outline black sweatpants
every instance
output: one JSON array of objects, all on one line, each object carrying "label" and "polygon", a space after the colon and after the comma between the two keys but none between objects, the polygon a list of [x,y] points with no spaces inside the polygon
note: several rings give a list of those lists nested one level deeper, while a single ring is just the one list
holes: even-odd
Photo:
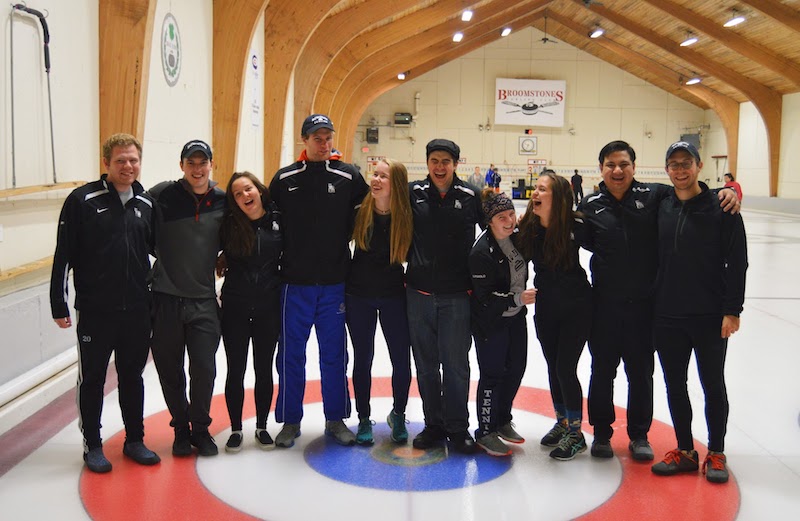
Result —
[{"label": "black sweatpants", "polygon": [[475,434],[477,439],[495,431],[512,420],[512,406],[526,369],[527,359],[527,329],[525,313],[521,310],[516,316],[499,318],[499,327],[485,339],[474,336],[480,373],[476,396],[479,427]]},{"label": "black sweatpants", "polygon": [[255,376],[254,394],[256,410],[256,428],[265,430],[273,396],[273,360],[280,330],[280,294],[277,290],[271,294],[263,297],[257,306],[231,299],[223,299],[221,327],[227,362],[227,373],[225,389],[226,404],[233,431],[242,430],[242,414],[244,399],[244,379],[246,370],[248,350],[252,338],[253,348],[253,361]]},{"label": "black sweatpants", "polygon": [[613,434],[612,425],[616,420],[613,395],[615,378],[620,361],[624,361],[624,367],[628,382],[627,421],[627,433],[630,439],[647,439],[653,416],[653,382],[654,360],[652,306],[651,300],[624,301],[605,299],[595,294],[592,329],[589,340],[589,349],[592,355],[590,384],[588,394],[588,412],[590,424],[594,426],[594,434],[597,439],[610,440]]},{"label": "black sweatpants", "polygon": [[722,316],[709,318],[657,319],[654,331],[655,344],[663,368],[668,397],[668,401],[679,449],[686,450],[693,450],[693,438],[691,428],[693,414],[687,387],[688,368],[692,351],[694,351],[700,380],[705,395],[705,414],[709,434],[708,447],[710,451],[723,452],[729,408],[724,373],[724,369],[728,340],[721,337]]},{"label": "black sweatpants", "polygon": [[[211,423],[210,408],[216,371],[215,355],[220,341],[220,327],[218,306],[215,298],[199,299],[184,298],[161,293],[154,293],[153,306],[153,328],[152,351],[167,406],[172,416],[171,426],[177,429],[188,429],[190,422],[193,432],[207,431]],[[189,360],[189,398],[187,401],[184,361],[187,352]]]},{"label": "black sweatpants", "polygon": [[143,417],[144,389],[142,375],[148,356],[151,325],[149,308],[131,311],[79,311],[77,319],[77,329],[79,357],[78,392],[79,426],[83,434],[85,451],[102,446],[100,431],[106,374],[111,354],[115,353],[115,364],[118,377],[119,403],[126,432],[126,442],[141,442],[144,436]]}]

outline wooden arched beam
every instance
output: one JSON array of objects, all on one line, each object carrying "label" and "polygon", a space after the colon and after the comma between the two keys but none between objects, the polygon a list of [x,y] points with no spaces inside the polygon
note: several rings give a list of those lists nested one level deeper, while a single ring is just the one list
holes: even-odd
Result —
[{"label": "wooden arched beam", "polygon": [[[777,196],[779,176],[780,143],[782,114],[782,98],[780,94],[756,81],[733,71],[695,51],[682,47],[677,43],[656,33],[641,25],[598,4],[592,4],[589,9],[631,33],[692,65],[697,71],[704,71],[743,93],[754,105],[761,115],[767,133],[769,165],[769,193],[772,198]],[[577,1],[582,7],[584,2]]]},{"label": "wooden arched beam", "polygon": [[[299,57],[295,70],[294,83],[294,108],[295,134],[299,134],[299,130],[305,117],[315,112],[313,101],[321,78],[335,55],[346,47],[347,43],[361,32],[367,31],[379,21],[393,16],[418,4],[419,0],[394,0],[387,5],[386,0],[365,0],[324,20],[314,31]],[[303,145],[297,145],[294,153],[299,153]]]},{"label": "wooden arched beam", "polygon": [[238,149],[239,129],[244,83],[251,41],[260,15],[266,6],[268,0],[214,0],[213,6],[212,133],[212,146],[214,150],[214,178],[224,189],[235,168]]},{"label": "wooden arched beam", "polygon": [[280,160],[289,84],[299,56],[309,37],[317,26],[327,15],[338,0],[306,0],[302,2],[295,0],[270,0],[265,11],[265,60],[264,163],[264,179],[268,182],[280,166]]},{"label": "wooden arched beam", "polygon": [[[501,38],[500,29],[508,24],[520,29],[525,27],[543,15],[541,10],[532,12],[528,9],[529,14],[513,20],[509,17],[498,20],[492,25],[483,24],[483,30],[479,32],[475,27],[470,28],[470,35],[465,34],[464,43],[453,46],[448,34],[446,39],[431,43],[430,47],[432,52],[410,56],[405,60],[413,66],[414,75],[418,76],[480,48]],[[350,98],[344,111],[343,132],[345,150],[351,150],[354,142],[355,131],[363,113],[376,98],[385,92],[399,85],[400,81],[392,74],[390,67],[382,70],[377,70],[367,80],[357,87]]]},{"label": "wooden arched beam", "polygon": [[795,8],[775,0],[740,0],[740,2],[748,5],[790,28],[800,33],[800,12]]},{"label": "wooden arched beam", "polygon": [[[113,133],[124,132],[136,136],[139,140],[143,140],[153,28],[156,0],[99,0],[99,121],[98,152],[102,147],[102,143]],[[101,171],[105,168],[100,164]]]},{"label": "wooden arched beam", "polygon": [[786,78],[797,86],[800,86],[800,65],[761,46],[744,39],[741,35],[723,28],[720,24],[680,5],[672,0],[644,0],[644,1],[704,33],[725,46],[739,54]]},{"label": "wooden arched beam", "polygon": [[[572,32],[568,36],[556,26],[552,28],[553,33],[572,45],[626,70],[632,65],[643,69],[657,78],[657,81],[646,80],[675,95],[683,94],[682,98],[700,107],[713,109],[721,121],[725,133],[730,170],[735,171],[738,163],[739,103],[727,96],[699,84],[691,86],[682,85],[680,74],[654,61],[639,53],[630,50],[627,46],[619,44],[607,37],[596,39],[587,39],[588,28],[560,14],[549,12],[549,18]],[[609,59],[606,53],[597,50],[604,49],[616,56],[616,60]]]}]

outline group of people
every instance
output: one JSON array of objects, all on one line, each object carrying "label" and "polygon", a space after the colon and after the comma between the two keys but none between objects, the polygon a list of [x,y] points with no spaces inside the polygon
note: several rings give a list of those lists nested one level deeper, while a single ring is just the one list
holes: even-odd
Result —
[{"label": "group of people", "polygon": [[[703,467],[709,481],[727,481],[723,442],[728,410],[723,371],[727,338],[738,330],[747,264],[744,230],[733,190],[711,191],[697,179],[702,163],[695,147],[679,141],[668,149],[665,167],[675,187],[635,181],[635,152],[626,142],[614,141],[601,150],[599,160],[603,183],[573,211],[573,185],[548,169],[540,174],[524,216],[518,221],[512,200],[492,187],[481,189],[456,175],[461,149],[452,140],[434,139],[426,145],[427,178],[409,183],[405,166],[390,159],[379,162],[367,184],[357,168],[344,162],[333,146],[334,126],[327,116],[315,113],[304,120],[301,133],[305,148],[296,162],[276,172],[268,188],[251,172],[233,173],[224,193],[210,180],[212,149],[199,139],[186,144],[181,153],[182,178],[144,190],[138,182],[142,146],[132,135],[114,134],[102,147],[107,174],[70,194],[62,209],[51,287],[52,315],[61,328],[71,326],[66,293],[68,270],[74,271],[80,361],[79,406],[86,464],[94,473],[111,471],[100,436],[103,385],[110,354],[115,351],[126,439],[123,454],[140,464],[157,464],[160,458],[143,444],[143,370],[150,345],[174,429],[173,456],[214,455],[219,451],[209,432],[216,350],[222,335],[227,361],[225,396],[232,432],[224,448],[231,453],[243,448],[242,415],[247,350],[252,339],[255,376],[256,442],[262,449],[289,448],[301,434],[307,342],[313,325],[318,339],[325,434],[341,445],[373,445],[370,393],[375,334],[379,320],[392,364],[392,407],[386,418],[395,444],[409,441],[406,417],[413,354],[425,425],[413,439],[414,448],[427,449],[447,442],[454,451],[470,454],[479,447],[494,457],[512,454],[506,443],[524,443],[512,421],[512,408],[527,362],[527,306],[535,303],[534,325],[547,365],[556,423],[540,440],[557,460],[569,460],[588,448],[582,432],[582,392],[576,366],[587,339],[593,359],[587,410],[595,433],[590,454],[599,458],[613,458],[613,379],[622,360],[629,380],[628,432],[633,459],[654,460],[647,436],[652,420],[654,344],[664,369],[678,447],[652,470],[666,476],[700,468],[691,433],[691,408],[685,383],[689,357],[694,349],[706,395],[710,448]],[[477,430],[469,432],[469,352],[474,338],[480,372],[476,400]],[[346,333],[348,329],[353,349],[353,386],[359,426],[355,434],[343,423],[351,414]],[[283,426],[274,441],[267,431],[276,344],[278,384],[275,418]],[[592,252],[591,286],[578,258],[579,246]],[[218,310],[214,271],[225,277]],[[189,353],[189,397],[183,359]],[[528,261],[534,266],[533,286],[528,286]],[[150,285],[150,253],[156,257]]]}]

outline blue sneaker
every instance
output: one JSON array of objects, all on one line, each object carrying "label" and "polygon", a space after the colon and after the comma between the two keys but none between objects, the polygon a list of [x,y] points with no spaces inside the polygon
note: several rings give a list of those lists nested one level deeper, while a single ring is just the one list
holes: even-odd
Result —
[{"label": "blue sneaker", "polygon": [[373,445],[374,441],[372,429],[373,422],[368,418],[364,418],[359,421],[358,431],[357,432],[355,441],[357,445],[368,446]]},{"label": "blue sneaker", "polygon": [[404,444],[408,442],[408,432],[406,426],[405,415],[395,413],[393,409],[387,417],[387,422],[391,429],[391,438],[395,443]]}]

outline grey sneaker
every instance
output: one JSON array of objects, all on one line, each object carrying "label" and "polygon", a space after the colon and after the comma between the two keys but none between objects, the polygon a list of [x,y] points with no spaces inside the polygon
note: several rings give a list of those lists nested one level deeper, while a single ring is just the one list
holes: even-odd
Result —
[{"label": "grey sneaker", "polygon": [[342,420],[338,420],[334,421],[326,421],[325,430],[325,434],[333,438],[336,443],[345,446],[351,446],[355,444],[356,436],[347,427]]},{"label": "grey sneaker", "polygon": [[550,452],[550,457],[562,461],[572,460],[576,455],[585,451],[587,447],[584,436],[581,432],[568,432],[561,440],[556,448]]},{"label": "grey sneaker", "polygon": [[703,471],[706,476],[707,481],[714,483],[726,483],[729,479],[729,472],[727,468],[725,455],[721,452],[715,452],[709,451],[709,452],[703,464]]},{"label": "grey sneaker", "polygon": [[540,441],[541,445],[550,447],[554,447],[558,446],[561,440],[567,433],[568,429],[565,423],[560,422],[556,422],[554,426],[550,430]]},{"label": "grey sneaker", "polygon": [[105,456],[102,447],[98,447],[89,450],[89,451],[83,454],[83,458],[89,470],[96,473],[106,473],[112,471],[112,465],[109,460]]},{"label": "grey sneaker", "polygon": [[295,424],[285,423],[282,429],[277,436],[275,440],[275,444],[277,447],[288,448],[292,447],[295,442],[294,440],[301,435],[300,424]]},{"label": "grey sneaker", "polygon": [[634,439],[629,444],[629,449],[634,460],[641,461],[652,461],[654,458],[654,454],[649,442],[645,439]]},{"label": "grey sneaker", "polygon": [[504,425],[500,426],[497,430],[497,435],[504,440],[511,443],[520,444],[524,443],[525,439],[514,429],[514,424],[511,422],[509,422]]},{"label": "grey sneaker", "polygon": [[591,449],[591,456],[597,458],[605,459],[609,459],[614,457],[614,453],[611,445],[610,440],[602,439],[595,438],[592,444]]},{"label": "grey sneaker", "polygon": [[661,462],[654,464],[651,468],[652,472],[658,475],[667,476],[671,476],[679,473],[690,472],[697,472],[699,468],[698,459],[698,455],[696,451],[685,451],[678,449],[674,449],[666,454],[665,458]]},{"label": "grey sneaker", "polygon": [[509,447],[504,444],[497,432],[493,432],[481,437],[476,440],[477,445],[483,449],[488,455],[501,457],[504,456],[508,456],[512,454],[512,452]]},{"label": "grey sneaker", "polygon": [[125,443],[123,447],[123,454],[137,463],[143,465],[155,465],[161,461],[159,456],[154,452],[146,447],[143,442],[133,442],[129,443]]}]

